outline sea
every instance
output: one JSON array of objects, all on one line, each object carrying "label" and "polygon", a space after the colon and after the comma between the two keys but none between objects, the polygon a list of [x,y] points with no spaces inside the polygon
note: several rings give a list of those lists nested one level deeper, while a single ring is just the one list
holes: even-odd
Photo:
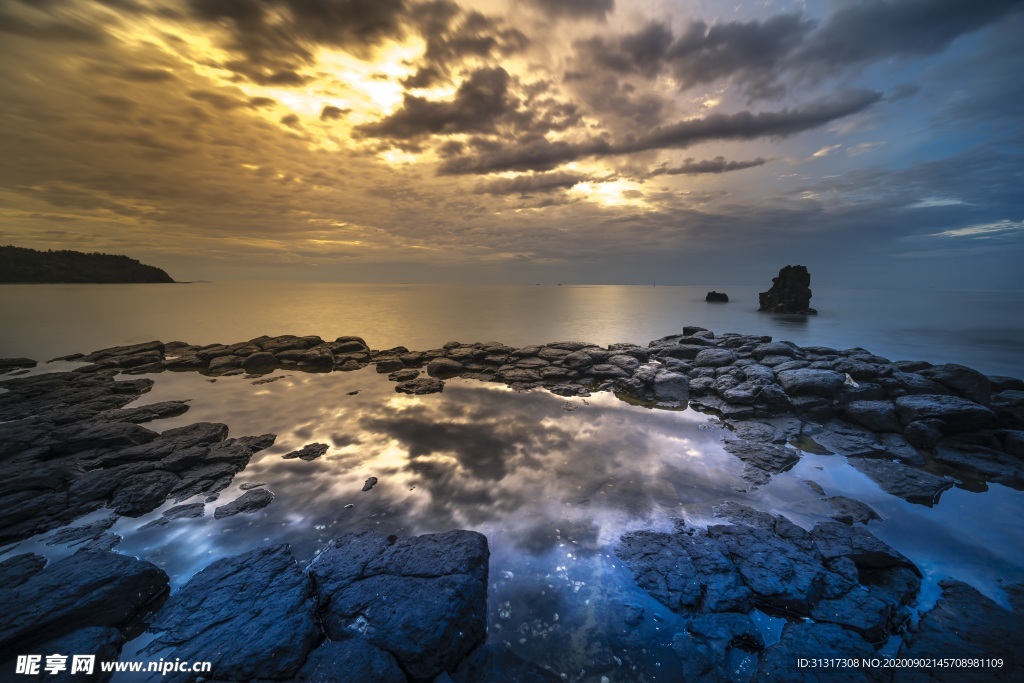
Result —
[{"label": "sea", "polygon": [[[713,416],[689,410],[661,410],[626,404],[607,392],[566,399],[540,389],[521,393],[503,386],[459,379],[447,380],[443,393],[418,397],[397,394],[388,379],[370,368],[317,375],[282,369],[263,377],[206,377],[197,373],[161,373],[137,405],[167,400],[189,400],[188,413],[145,425],[157,431],[201,421],[224,422],[233,436],[274,433],[277,443],[255,457],[201,517],[142,529],[175,502],[137,518],[122,517],[111,530],[124,537],[115,550],[151,561],[168,571],[174,590],[211,562],[271,543],[288,543],[303,566],[339,534],[370,529],[404,536],[458,529],[477,529],[489,538],[488,639],[567,681],[676,681],[671,639],[684,628],[682,619],[642,591],[614,552],[620,535],[635,529],[671,530],[680,518],[698,527],[714,522],[713,506],[729,499],[785,516],[805,528],[828,519],[831,509],[808,484],[870,504],[882,517],[868,529],[915,562],[925,575],[917,611],[933,606],[943,577],[964,580],[1005,606],[1004,583],[1024,581],[1024,492],[978,480],[945,491],[935,506],[915,505],[887,494],[838,455],[801,450],[799,463],[757,488],[742,478],[743,464],[722,448],[730,427]],[[516,346],[566,340],[643,343],[696,326],[842,349],[860,346],[887,358],[960,363],[993,375],[1024,376],[1024,292],[965,292],[815,289],[816,316],[784,316],[757,312],[757,287],[368,285],[273,283],[200,283],[173,285],[0,285],[0,357],[25,356],[43,361],[32,373],[73,369],[78,364],[50,358],[149,340],[234,343],[262,335],[362,336],[372,348],[431,349],[450,341],[497,341]],[[276,498],[260,512],[216,520],[213,509],[241,495],[240,484],[263,484]],[[49,533],[0,550],[0,559],[29,550],[57,560],[77,548],[47,544]],[[632,646],[617,637],[612,618],[627,606],[642,610]],[[756,611],[754,616],[768,644],[778,640],[784,620]],[[311,462],[281,457],[310,443],[329,444],[328,454]],[[136,654],[154,635],[146,633],[126,645],[121,658],[141,660],[169,653]],[[740,656],[730,663],[733,680],[744,680],[756,665],[755,656]],[[711,288],[729,293],[730,304],[707,304],[703,298]],[[900,639],[892,638],[882,651],[896,653]],[[379,480],[370,491],[361,490],[369,476]],[[75,525],[107,515],[101,510]]]}]

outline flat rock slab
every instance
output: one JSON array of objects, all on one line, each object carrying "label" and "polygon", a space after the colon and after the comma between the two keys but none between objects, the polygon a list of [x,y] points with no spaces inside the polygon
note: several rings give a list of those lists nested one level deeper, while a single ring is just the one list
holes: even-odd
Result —
[{"label": "flat rock slab", "polygon": [[333,641],[356,637],[392,654],[410,678],[430,680],[445,671],[454,671],[459,662],[484,640],[486,633],[486,602],[489,552],[486,539],[476,532],[454,531],[400,540],[395,537],[371,532],[345,535],[335,540],[311,562],[308,571],[317,589],[320,613],[328,635]]},{"label": "flat rock slab", "polygon": [[222,506],[217,507],[214,512],[214,518],[220,519],[240,514],[248,514],[256,512],[262,509],[271,503],[274,498],[274,494],[268,490],[263,488],[249,490],[241,496],[233,501]]},{"label": "flat rock slab", "polygon": [[[209,678],[220,681],[283,680],[295,677],[322,635],[315,619],[316,602],[311,582],[299,567],[286,544],[253,550],[235,557],[218,560],[195,575],[171,597],[157,614],[149,630],[160,634],[144,649],[149,654],[160,652],[163,658],[212,662]],[[171,674],[165,678],[169,681],[189,681],[188,674]]]},{"label": "flat rock slab", "polygon": [[912,658],[1002,658],[1004,667],[979,669],[953,668],[908,669],[900,672],[898,680],[911,682],[940,681],[1020,681],[1024,675],[1024,661],[1020,658],[1024,649],[1024,631],[1020,628],[1024,620],[1024,586],[1018,584],[1007,588],[1014,611],[1005,609],[972,587],[959,581],[945,580],[939,582],[943,594],[934,607],[922,617],[916,630],[901,648],[898,656]]},{"label": "flat rock slab", "polygon": [[[671,609],[702,620],[719,613],[747,613],[755,606],[773,615],[811,616],[817,621],[830,622],[856,633],[860,642],[881,640],[895,632],[901,622],[901,608],[916,596],[920,584],[919,571],[909,560],[865,530],[836,523],[821,523],[808,532],[785,518],[735,503],[726,503],[715,508],[715,514],[729,520],[731,524],[710,525],[705,531],[679,522],[675,532],[638,531],[625,534],[614,551],[633,572],[639,586]],[[684,638],[674,644],[698,661],[712,654],[708,647]]]},{"label": "flat rock slab", "polygon": [[313,443],[305,445],[301,450],[294,451],[282,456],[282,459],[300,459],[306,461],[312,461],[317,459],[324,455],[329,449],[329,445],[320,443]]},{"label": "flat rock slab", "polygon": [[943,395],[918,394],[899,397],[895,402],[896,412],[900,421],[904,426],[919,420],[938,419],[951,431],[968,431],[982,429],[992,426],[996,421],[996,415],[988,408],[968,399],[955,396]]},{"label": "flat rock slab", "polygon": [[337,642],[327,641],[311,653],[295,679],[295,683],[405,683],[407,679],[394,657],[385,651],[375,647],[365,640],[358,637]]},{"label": "flat rock slab", "polygon": [[869,669],[845,668],[829,668],[825,677],[819,668],[798,668],[796,664],[797,658],[830,658],[834,659],[871,658],[877,657],[878,653],[869,643],[852,631],[831,623],[788,623],[784,626],[780,641],[765,650],[761,655],[759,669],[754,679],[755,683],[773,683],[782,680],[792,683],[819,683],[824,680],[842,683],[865,683],[878,680],[876,672]]},{"label": "flat rock slab", "polygon": [[867,524],[872,521],[881,519],[877,512],[865,503],[843,496],[833,496],[826,499],[827,503],[832,507],[834,511],[831,517],[840,522],[849,525],[855,523]]},{"label": "flat rock slab", "polygon": [[150,563],[116,553],[87,548],[38,570],[25,560],[20,560],[23,569],[31,572],[26,580],[17,585],[0,587],[0,611],[5,617],[0,623],[0,661],[13,654],[24,654],[32,647],[84,627],[120,627],[137,617],[144,608],[167,591],[168,578],[164,571]]},{"label": "flat rock slab", "polygon": [[724,449],[744,462],[745,466],[742,476],[747,481],[756,486],[766,485],[774,474],[778,474],[791,468],[800,460],[801,454],[798,450],[781,445],[770,443],[748,441],[740,439],[725,441]]}]

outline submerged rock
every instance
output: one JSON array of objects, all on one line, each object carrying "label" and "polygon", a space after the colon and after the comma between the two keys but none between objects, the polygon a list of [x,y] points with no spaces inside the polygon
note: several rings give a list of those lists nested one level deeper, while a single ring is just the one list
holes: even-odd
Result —
[{"label": "submerged rock", "polygon": [[883,459],[852,457],[847,459],[850,465],[863,473],[873,480],[886,492],[910,502],[930,507],[938,503],[941,493],[959,483],[950,477],[942,477],[901,463]]}]

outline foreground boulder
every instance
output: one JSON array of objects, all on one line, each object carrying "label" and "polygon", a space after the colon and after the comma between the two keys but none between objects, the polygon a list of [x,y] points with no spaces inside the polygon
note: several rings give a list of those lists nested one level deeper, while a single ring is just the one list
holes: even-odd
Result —
[{"label": "foreground boulder", "polygon": [[[151,631],[160,633],[146,648],[145,652],[168,659],[212,662],[210,678],[223,681],[248,681],[254,679],[290,679],[298,673],[312,649],[323,638],[314,616],[316,605],[312,584],[298,566],[287,544],[253,550],[237,557],[219,560],[198,573],[171,597],[150,626]],[[167,681],[188,681],[188,674],[170,674]]]},{"label": "foreground boulder", "polygon": [[[897,630],[907,617],[904,607],[914,599],[920,587],[920,573],[911,561],[861,527],[833,522],[819,524],[809,532],[786,519],[734,503],[725,503],[715,508],[715,513],[733,523],[709,525],[705,531],[680,522],[674,532],[636,531],[623,536],[614,551],[632,571],[639,585],[670,609],[694,617],[725,613],[747,614],[756,607],[770,614],[788,617],[806,617],[838,627],[844,641],[850,637],[865,646],[882,641]],[[698,655],[703,649],[686,645]]]},{"label": "foreground boulder", "polygon": [[5,563],[0,574],[6,581],[0,588],[0,611],[5,616],[0,624],[0,662],[18,654],[26,654],[45,642],[87,627],[119,628],[127,625],[139,616],[144,609],[167,592],[168,578],[164,571],[150,563],[109,551],[84,549],[41,569],[40,559],[33,561],[36,556],[20,556],[15,563]]},{"label": "foreground boulder", "polygon": [[395,537],[371,532],[345,535],[337,539],[314,559],[307,570],[316,588],[323,625],[330,640],[360,638],[393,656],[412,679],[432,679],[443,672],[451,672],[486,637],[486,603],[489,553],[486,538],[473,531],[454,531],[401,540]]},{"label": "foreground boulder", "polygon": [[817,314],[816,310],[810,307],[810,301],[812,294],[810,287],[810,275],[806,267],[801,265],[788,265],[781,269],[778,276],[772,280],[772,287],[766,292],[759,293],[759,310],[777,313]]}]

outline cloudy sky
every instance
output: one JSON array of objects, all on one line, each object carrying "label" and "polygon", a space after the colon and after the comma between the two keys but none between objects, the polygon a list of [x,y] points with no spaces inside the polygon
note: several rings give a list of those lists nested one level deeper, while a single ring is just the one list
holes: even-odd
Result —
[{"label": "cloudy sky", "polygon": [[1024,288],[1024,49],[1024,0],[737,0],[210,0],[0,0],[0,244],[123,253],[166,268],[176,279],[279,279],[431,282],[436,281],[763,284],[785,263],[807,263],[818,285]]}]

